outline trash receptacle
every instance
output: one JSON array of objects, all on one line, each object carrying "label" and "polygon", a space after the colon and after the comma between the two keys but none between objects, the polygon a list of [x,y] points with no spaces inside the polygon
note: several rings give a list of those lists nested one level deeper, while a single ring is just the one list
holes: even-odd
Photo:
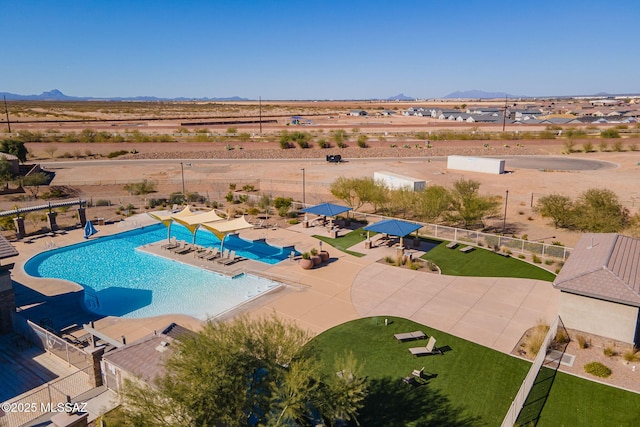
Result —
[{"label": "trash receptacle", "polygon": [[97,219],[98,225],[103,226],[105,225],[105,219],[103,218],[99,218]]}]

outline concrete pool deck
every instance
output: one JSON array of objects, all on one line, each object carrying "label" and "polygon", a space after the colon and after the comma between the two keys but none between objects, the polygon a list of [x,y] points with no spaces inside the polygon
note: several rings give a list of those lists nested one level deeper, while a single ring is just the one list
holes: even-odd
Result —
[{"label": "concrete pool deck", "polygon": [[[347,321],[366,316],[401,316],[506,353],[511,352],[525,331],[541,320],[550,322],[557,312],[559,293],[549,282],[523,279],[459,277],[441,275],[398,268],[376,262],[386,256],[395,256],[395,247],[375,247],[368,249],[361,243],[350,249],[365,254],[365,257],[356,257],[326,246],[331,256],[330,262],[310,270],[302,270],[295,260],[286,260],[272,266],[254,261],[242,261],[229,267],[230,271],[253,273],[289,284],[285,289],[263,296],[242,306],[233,312],[244,312],[251,316],[274,314],[292,320],[312,334],[316,334]],[[20,255],[5,261],[17,263],[13,273],[13,280],[45,297],[54,297],[78,292],[81,288],[77,284],[55,279],[34,278],[26,275],[22,267],[25,261],[34,255],[53,246],[60,247],[84,241],[82,230],[76,229],[62,235],[37,240],[33,243],[13,242]],[[130,342],[161,329],[174,322],[196,330],[200,327],[201,321],[189,316],[176,314],[140,319],[129,319],[106,317],[95,319],[95,329],[117,340],[124,336]],[[286,229],[254,229],[241,231],[241,236],[250,239],[264,238],[269,243],[281,246],[293,245],[301,252],[320,246],[312,234],[323,234],[320,228],[304,228],[300,224]],[[140,215],[119,223],[98,227],[101,235],[113,234],[156,222],[145,215]],[[193,256],[171,254],[180,261],[200,267],[203,261]],[[90,320],[90,313],[80,313]],[[48,309],[54,314],[55,305]],[[415,256],[421,255],[421,251],[417,250]]]}]

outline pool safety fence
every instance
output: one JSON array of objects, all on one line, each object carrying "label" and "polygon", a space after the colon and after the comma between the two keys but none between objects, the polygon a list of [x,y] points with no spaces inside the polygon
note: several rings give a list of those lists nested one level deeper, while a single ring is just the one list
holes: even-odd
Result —
[{"label": "pool safety fence", "polygon": [[[68,398],[73,404],[75,398],[94,388],[91,384],[89,379],[90,377],[89,368],[78,371],[65,377],[59,378],[42,385],[14,399],[3,402],[3,407],[14,408],[16,410],[5,411],[4,415],[0,420],[0,425],[5,426],[24,426],[41,417],[45,418],[61,411],[61,406],[68,402]],[[44,419],[42,425],[46,424]]]},{"label": "pool safety fence", "polygon": [[47,319],[42,319],[43,326],[38,325],[17,313],[12,316],[12,323],[15,331],[34,345],[65,361],[69,366],[73,366],[80,370],[84,370],[92,367],[93,361],[92,356],[79,347],[57,335],[47,324]]},{"label": "pool safety fence", "polygon": [[541,368],[545,361],[549,348],[557,333],[559,327],[564,328],[560,318],[558,315],[550,326],[543,342],[531,367],[521,385],[501,425],[503,427],[510,427],[514,426],[529,394],[535,382]]}]

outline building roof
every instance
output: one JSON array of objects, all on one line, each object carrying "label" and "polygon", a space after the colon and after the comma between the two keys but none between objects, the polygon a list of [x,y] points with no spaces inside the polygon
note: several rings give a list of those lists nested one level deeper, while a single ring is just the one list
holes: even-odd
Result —
[{"label": "building roof", "polygon": [[18,252],[4,237],[0,235],[0,259],[8,258],[10,257],[17,256]]},{"label": "building roof", "polygon": [[588,233],[583,235],[554,282],[554,287],[572,293],[635,306],[640,306],[640,239],[634,238],[613,233]]},{"label": "building roof", "polygon": [[194,334],[193,332],[176,324],[172,324],[159,334],[153,334],[114,350],[104,355],[103,359],[112,365],[145,381],[150,384],[158,377],[162,376],[165,372],[165,364],[168,359],[173,353],[176,346],[176,339],[188,333]]}]

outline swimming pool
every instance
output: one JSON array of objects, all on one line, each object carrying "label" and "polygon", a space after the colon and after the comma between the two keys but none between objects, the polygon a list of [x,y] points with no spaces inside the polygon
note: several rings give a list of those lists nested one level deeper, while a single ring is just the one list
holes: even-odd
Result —
[{"label": "swimming pool", "polygon": [[[81,243],[40,253],[27,261],[24,266],[25,272],[31,276],[66,279],[77,283],[85,288],[85,302],[88,309],[100,315],[133,318],[147,317],[175,313],[187,314],[200,319],[215,316],[266,292],[280,284],[254,275],[245,275],[232,278],[148,253],[135,249],[141,246],[166,239],[167,231],[163,225],[154,225],[118,234],[92,239]],[[225,240],[225,247],[236,248],[237,254],[257,259],[258,255],[248,250],[252,247],[258,247],[265,252],[267,258],[272,264],[279,257],[277,253],[280,248],[275,247],[267,248],[264,242],[253,243],[237,238]],[[197,242],[203,245],[220,245],[214,234],[198,231]],[[191,234],[185,229],[173,225],[171,234],[179,239],[191,241]]]}]

